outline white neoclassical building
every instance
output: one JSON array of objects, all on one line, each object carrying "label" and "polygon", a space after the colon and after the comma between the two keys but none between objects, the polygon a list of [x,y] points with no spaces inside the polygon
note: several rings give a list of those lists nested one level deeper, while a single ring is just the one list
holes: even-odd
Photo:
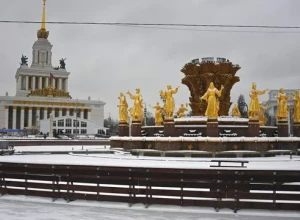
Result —
[{"label": "white neoclassical building", "polygon": [[[47,120],[51,111],[55,117],[65,121],[68,118],[77,118],[80,122],[85,121],[93,124],[97,129],[86,131],[88,133],[103,128],[104,122],[104,102],[96,100],[82,100],[72,99],[68,87],[68,82],[70,74],[66,69],[64,60],[60,60],[60,67],[53,67],[52,62],[52,46],[48,39],[49,33],[46,29],[45,24],[45,0],[44,2],[41,29],[37,33],[37,39],[34,43],[32,49],[32,60],[31,65],[27,65],[27,58],[22,56],[21,60],[22,62],[15,75],[16,83],[16,96],[0,96],[0,124],[1,128],[12,129],[19,129],[30,128],[38,125],[39,121]],[[67,127],[69,133],[77,133],[75,126]],[[72,121],[71,125],[75,124]]]}]

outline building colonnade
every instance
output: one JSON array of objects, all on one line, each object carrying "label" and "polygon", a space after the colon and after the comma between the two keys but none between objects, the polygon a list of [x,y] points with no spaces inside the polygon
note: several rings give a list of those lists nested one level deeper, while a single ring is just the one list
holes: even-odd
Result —
[{"label": "building colonnade", "polygon": [[49,85],[54,86],[56,89],[61,90],[68,92],[68,78],[52,78],[48,77],[36,76],[20,75],[18,79],[18,81],[17,86],[19,90],[27,90],[44,89],[49,87]]},{"label": "building colonnade", "polygon": [[[18,106],[5,106],[5,128],[10,129],[23,129],[29,127],[36,126],[39,120],[48,119],[50,116],[51,112],[55,118],[65,116],[76,116],[76,108],[72,108],[50,107],[38,107]],[[91,108],[77,108],[77,116],[78,118],[91,120]]]}]

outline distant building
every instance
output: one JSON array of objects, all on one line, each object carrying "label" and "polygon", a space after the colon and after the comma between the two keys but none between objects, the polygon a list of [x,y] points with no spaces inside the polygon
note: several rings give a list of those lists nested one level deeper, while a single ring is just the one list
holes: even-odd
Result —
[{"label": "distant building", "polygon": [[[277,98],[279,91],[280,90],[270,90],[268,94],[269,94],[269,98],[267,102],[266,103],[268,107],[266,111],[267,111],[269,117],[268,120],[270,122],[269,124],[276,127],[277,121],[276,115],[278,106],[277,105]],[[289,125],[289,131],[292,135],[293,129],[292,130],[293,123],[293,118],[294,106],[294,102],[291,98],[291,100],[288,100],[288,104],[290,107],[289,115],[288,119]],[[285,89],[285,94],[288,96],[290,96],[295,93],[297,89]]]},{"label": "distant building", "polygon": [[20,66],[15,74],[16,84],[16,96],[10,96],[6,95],[0,97],[0,124],[1,128],[21,130],[25,128],[35,128],[41,124],[43,132],[49,132],[50,126],[46,127],[47,122],[49,118],[49,114],[53,112],[54,117],[59,120],[54,120],[56,131],[60,130],[64,130],[68,133],[96,133],[100,130],[105,130],[104,125],[104,107],[105,103],[102,101],[88,99],[86,100],[77,100],[72,98],[69,91],[69,78],[70,72],[67,72],[64,58],[60,62],[60,66],[53,68],[52,61],[52,46],[48,39],[49,31],[46,30],[45,23],[45,2],[44,4],[41,28],[37,33],[37,39],[33,45],[32,50],[32,61],[30,66],[28,66],[27,57],[22,55]]}]

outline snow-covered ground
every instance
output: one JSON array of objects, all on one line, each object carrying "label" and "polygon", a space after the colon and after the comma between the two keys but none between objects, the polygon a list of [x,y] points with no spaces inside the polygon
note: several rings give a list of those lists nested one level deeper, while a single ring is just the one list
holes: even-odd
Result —
[{"label": "snow-covered ground", "polygon": [[146,210],[142,204],[136,204],[129,208],[127,203],[98,202],[77,200],[69,203],[62,199],[51,202],[51,198],[44,198],[20,196],[13,196],[5,195],[0,198],[0,219],[3,220],[73,220],[81,219],[80,220],[133,220],[170,220],[168,219],[177,220],[229,220],[233,219],[254,220],[274,220],[289,219],[294,220],[299,219],[300,212],[284,211],[249,210],[240,210],[235,214],[231,209],[222,209],[217,213],[213,208],[191,207],[183,207],[164,205],[151,205]]},{"label": "snow-covered ground", "polygon": [[[86,155],[78,154],[56,155],[16,155],[0,157],[0,162],[36,163],[55,164],[91,165],[100,166],[109,166],[132,167],[166,168],[196,169],[214,169],[209,166],[217,164],[210,161],[215,158],[189,158],[167,157],[140,157],[129,154],[124,154],[120,151],[116,151],[115,154],[84,154]],[[291,160],[289,156],[278,156],[274,157],[244,158],[242,159],[249,161],[246,168],[239,168],[242,169],[251,169],[256,170],[260,169],[271,170],[300,170],[300,156],[294,156]],[[241,158],[223,158],[229,160],[241,160]],[[226,165],[238,165],[229,163]]]},{"label": "snow-covered ground", "polygon": [[66,145],[62,146],[48,146],[44,145],[42,146],[18,146],[14,147],[15,151],[16,152],[20,152],[27,151],[25,152],[36,151],[42,152],[55,151],[71,151],[69,152],[76,151],[87,151],[85,150],[92,151],[101,151],[110,149],[110,146],[108,145],[102,145],[98,146],[94,145],[90,146],[89,145],[85,146],[77,146],[79,145],[69,146]]}]

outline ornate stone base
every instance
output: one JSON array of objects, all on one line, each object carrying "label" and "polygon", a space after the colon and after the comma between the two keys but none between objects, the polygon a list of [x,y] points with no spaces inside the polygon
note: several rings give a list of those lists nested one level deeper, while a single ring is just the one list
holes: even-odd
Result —
[{"label": "ornate stone base", "polygon": [[288,137],[289,135],[288,121],[286,120],[278,120],[278,125],[277,123],[278,131],[278,136],[281,137]]},{"label": "ornate stone base", "polygon": [[171,137],[176,136],[175,133],[176,132],[175,129],[175,125],[174,118],[172,117],[165,117],[164,120],[164,135],[165,137],[169,137],[169,136]]},{"label": "ornate stone base", "polygon": [[293,129],[293,136],[298,137],[300,137],[300,122],[294,122]]},{"label": "ornate stone base", "polygon": [[206,125],[207,125],[206,129],[206,133],[208,137],[219,137],[218,121],[217,119],[207,119],[207,121]]},{"label": "ornate stone base", "polygon": [[131,136],[133,136],[140,137],[141,135],[141,122],[139,121],[132,121],[131,128]]},{"label": "ornate stone base", "polygon": [[118,135],[121,136],[129,136],[129,126],[127,122],[119,122],[119,131]]},{"label": "ornate stone base", "polygon": [[260,133],[260,127],[259,120],[257,119],[249,119],[248,126],[248,137],[259,137]]}]

